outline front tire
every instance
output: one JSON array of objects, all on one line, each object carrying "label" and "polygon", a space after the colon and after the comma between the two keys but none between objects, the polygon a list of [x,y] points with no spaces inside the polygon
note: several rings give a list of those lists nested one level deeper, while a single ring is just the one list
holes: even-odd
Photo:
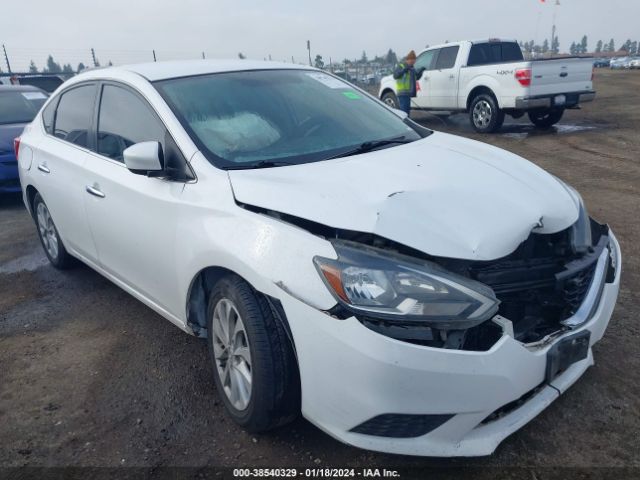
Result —
[{"label": "front tire", "polygon": [[545,129],[549,128],[554,125],[560,121],[564,113],[564,109],[547,109],[543,110],[533,110],[528,112],[529,119],[536,127],[540,128]]},{"label": "front tire", "polygon": [[208,344],[213,365],[215,383],[228,413],[236,423],[251,432],[265,431],[290,422],[298,415],[300,408],[300,387],[298,370],[294,351],[284,328],[273,312],[267,299],[238,276],[230,274],[219,281],[209,295],[208,308]]},{"label": "front tire", "polygon": [[395,93],[390,91],[383,93],[381,100],[390,107],[395,109],[399,109],[399,102],[397,97]]},{"label": "front tire", "polygon": [[36,223],[38,234],[45,253],[51,263],[55,268],[63,270],[72,267],[74,263],[74,259],[67,251],[59,235],[47,206],[39,193],[37,193],[34,198],[33,203],[34,219]]},{"label": "front tire", "polygon": [[492,133],[501,128],[505,118],[505,113],[500,109],[494,96],[490,94],[485,93],[477,96],[472,100],[469,113],[471,123],[476,132],[483,133]]}]

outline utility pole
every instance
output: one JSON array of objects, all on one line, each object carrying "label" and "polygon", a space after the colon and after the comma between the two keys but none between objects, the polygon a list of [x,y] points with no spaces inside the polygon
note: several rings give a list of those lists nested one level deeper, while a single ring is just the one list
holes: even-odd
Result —
[{"label": "utility pole", "polygon": [[93,61],[94,67],[97,67],[98,65],[95,54],[95,52],[94,48],[91,48],[91,53]]},{"label": "utility pole", "polygon": [[309,66],[312,66],[311,54],[310,47],[310,40],[307,40],[307,45],[309,61]]},{"label": "utility pole", "polygon": [[5,45],[3,44],[2,46],[4,54],[6,64],[9,75],[10,74],[12,73],[9,60],[8,57]]},{"label": "utility pole", "polygon": [[157,62],[156,54],[155,49],[152,50],[153,56],[153,61],[156,62]]},{"label": "utility pole", "polygon": [[552,29],[552,33],[550,43],[551,52],[551,56],[553,56],[553,49],[556,33],[556,7],[560,4],[558,0],[556,0],[554,4],[553,11]]}]

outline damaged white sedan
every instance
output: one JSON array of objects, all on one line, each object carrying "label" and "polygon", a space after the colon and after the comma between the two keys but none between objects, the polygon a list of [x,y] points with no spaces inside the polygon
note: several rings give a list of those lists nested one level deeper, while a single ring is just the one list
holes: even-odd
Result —
[{"label": "damaged white sedan", "polygon": [[205,338],[211,351],[211,369],[219,395],[236,423],[252,431],[267,430],[301,414],[324,431],[347,444],[378,451],[431,456],[470,456],[490,454],[502,440],[541,412],[593,364],[592,347],[603,335],[620,289],[620,247],[609,227],[590,218],[577,191],[519,156],[481,143],[427,130],[364,92],[327,73],[301,66],[245,61],[163,62],[83,72],[60,87],[16,143],[25,204],[33,216],[46,254],[55,267],[65,268],[80,259],[190,334]]}]

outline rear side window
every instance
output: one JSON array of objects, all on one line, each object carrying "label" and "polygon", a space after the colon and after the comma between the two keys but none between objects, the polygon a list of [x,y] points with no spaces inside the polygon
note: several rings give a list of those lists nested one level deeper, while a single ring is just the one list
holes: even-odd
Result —
[{"label": "rear side window", "polygon": [[74,144],[87,148],[88,146],[88,134],[90,127],[94,109],[95,93],[95,85],[85,85],[66,91],[61,95],[56,112],[54,126],[54,135],[59,138]]},{"label": "rear side window", "polygon": [[124,150],[133,144],[146,141],[159,141],[165,150],[165,139],[166,129],[145,101],[127,89],[111,85],[105,85],[102,93],[98,123],[98,153],[115,160],[122,162]]},{"label": "rear side window", "polygon": [[56,105],[57,101],[54,98],[47,106],[43,111],[42,115],[42,119],[45,130],[47,133],[52,134],[53,132],[53,126],[55,115]]},{"label": "rear side window", "polygon": [[441,49],[436,62],[435,69],[439,70],[452,68],[455,64],[459,48],[458,46],[454,46],[450,47],[446,47]]},{"label": "rear side window", "polygon": [[468,62],[468,66],[473,66],[497,63],[523,60],[522,52],[518,44],[514,42],[506,42],[502,43],[485,43],[472,45],[469,56]]}]

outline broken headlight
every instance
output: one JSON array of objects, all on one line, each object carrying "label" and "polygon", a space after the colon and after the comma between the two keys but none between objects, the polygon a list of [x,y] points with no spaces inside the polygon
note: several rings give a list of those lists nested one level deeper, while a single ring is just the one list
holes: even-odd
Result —
[{"label": "broken headlight", "polygon": [[326,285],[340,303],[352,313],[392,321],[420,323],[441,329],[466,329],[479,324],[490,318],[497,312],[499,303],[490,287],[478,282],[447,271],[433,262],[425,261],[347,241],[334,241],[333,245],[338,255],[338,260],[315,256],[314,261]]},{"label": "broken headlight", "polygon": [[573,196],[579,210],[579,215],[577,221],[571,226],[570,233],[571,246],[575,253],[585,253],[593,246],[591,226],[591,221],[583,200],[579,192],[572,187],[558,179],[562,184]]}]

